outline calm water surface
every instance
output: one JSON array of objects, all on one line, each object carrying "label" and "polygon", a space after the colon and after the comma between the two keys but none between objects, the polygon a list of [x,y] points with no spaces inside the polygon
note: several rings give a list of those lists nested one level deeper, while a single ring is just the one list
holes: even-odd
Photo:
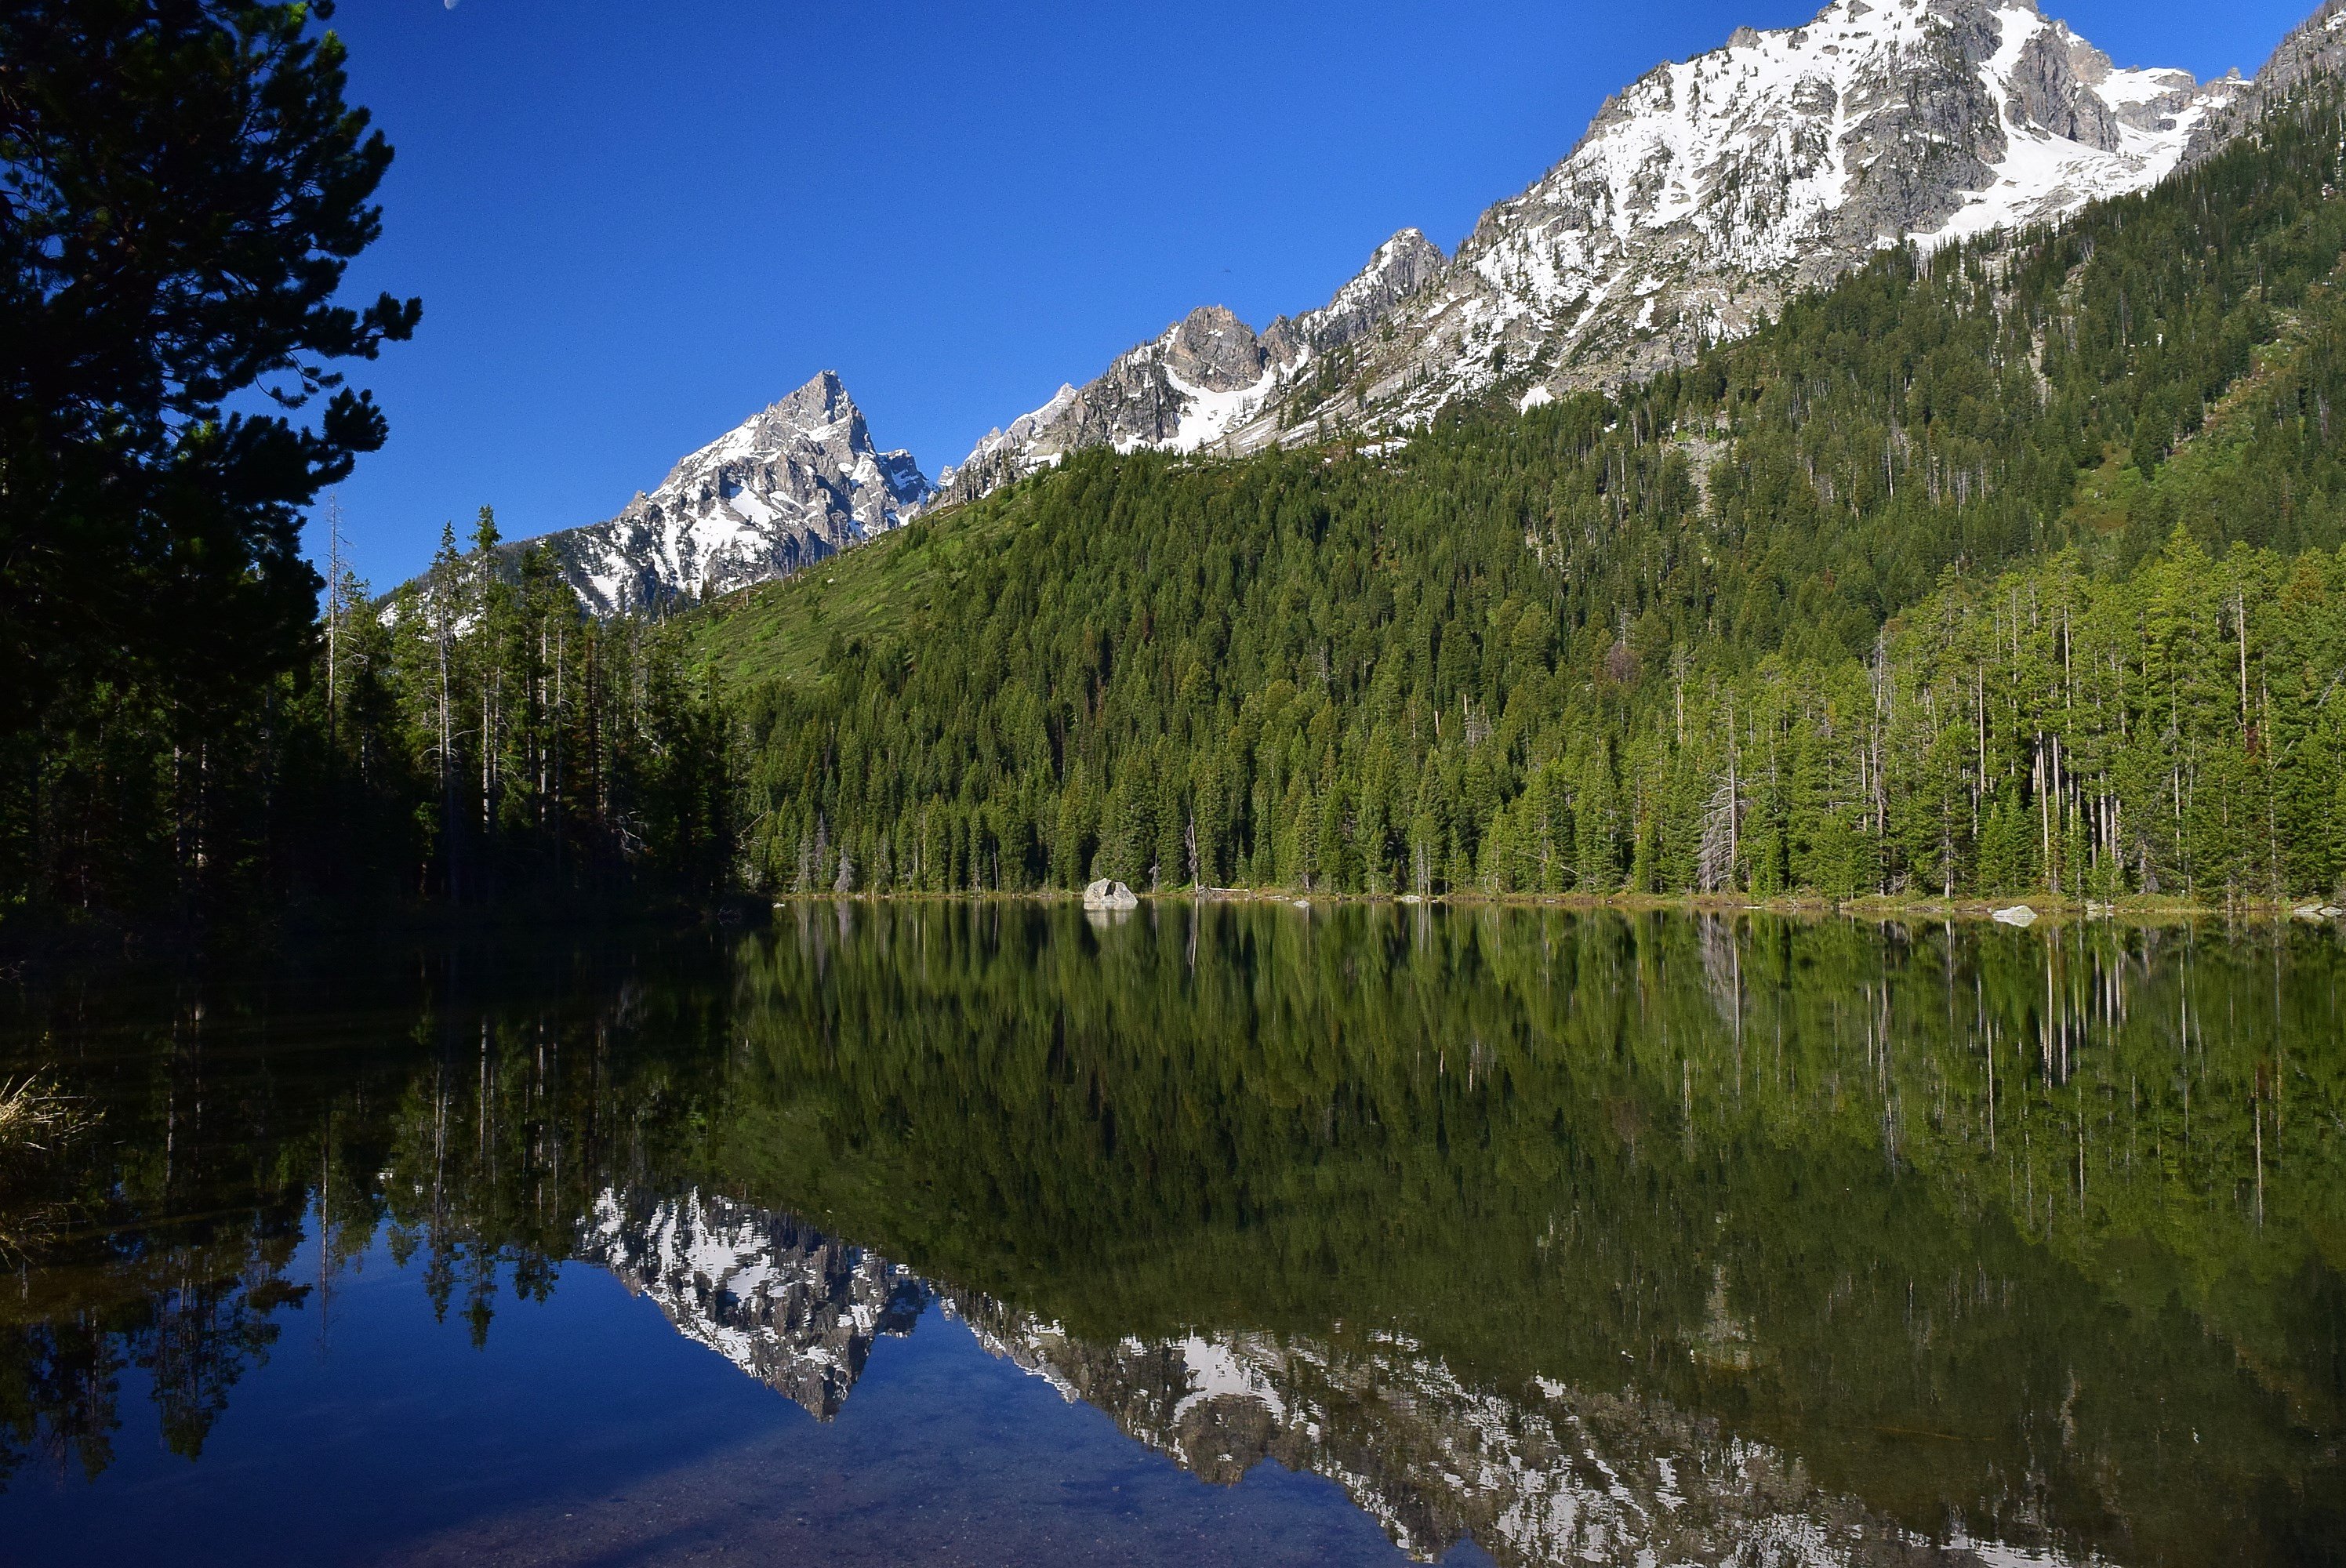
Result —
[{"label": "calm water surface", "polygon": [[0,1074],[45,1062],[103,1118],[56,1162],[0,1166],[0,1563],[659,1563],[679,1562],[2296,1563],[2346,1563],[2346,959],[2333,932],[2057,932],[1446,910],[1155,908],[1108,923],[1031,905],[793,905],[767,932],[613,948],[507,944],[15,995],[0,1019]]}]

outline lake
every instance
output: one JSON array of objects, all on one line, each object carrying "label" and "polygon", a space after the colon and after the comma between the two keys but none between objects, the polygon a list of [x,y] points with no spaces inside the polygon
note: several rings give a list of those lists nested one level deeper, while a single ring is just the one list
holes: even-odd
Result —
[{"label": "lake", "polygon": [[2333,929],[2002,927],[1500,909],[1154,904],[1114,919],[1038,903],[817,902],[778,908],[770,929],[635,942],[497,939],[180,977],[141,973],[15,994],[0,1018],[0,1078],[42,1064],[99,1119],[53,1159],[9,1164],[0,1206],[0,1560],[11,1563],[2308,1563],[2346,1562],[2346,955]]}]

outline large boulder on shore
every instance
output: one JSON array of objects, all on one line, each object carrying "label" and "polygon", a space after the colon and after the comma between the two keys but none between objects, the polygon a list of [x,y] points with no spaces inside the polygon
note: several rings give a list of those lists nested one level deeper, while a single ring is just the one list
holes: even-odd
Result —
[{"label": "large boulder on shore", "polygon": [[1084,907],[1090,911],[1129,910],[1137,907],[1137,898],[1127,885],[1122,882],[1102,879],[1090,883],[1084,891]]}]

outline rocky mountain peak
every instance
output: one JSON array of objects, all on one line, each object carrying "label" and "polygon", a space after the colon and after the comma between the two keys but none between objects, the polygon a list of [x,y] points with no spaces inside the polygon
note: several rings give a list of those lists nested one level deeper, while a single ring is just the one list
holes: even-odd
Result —
[{"label": "rocky mountain peak", "polygon": [[825,368],[791,393],[770,406],[759,418],[795,427],[811,433],[835,426],[851,426],[859,433],[862,430],[862,415],[836,372]]},{"label": "rocky mountain peak", "polygon": [[2285,36],[2251,82],[2243,84],[2232,78],[2219,85],[2230,88],[2224,101],[2194,127],[2187,158],[2194,162],[2208,157],[2252,124],[2268,105],[2283,100],[2310,77],[2346,75],[2346,0],[2327,0]]},{"label": "rocky mountain peak", "polygon": [[1097,445],[1190,452],[1256,450],[1276,437],[1279,400],[1286,387],[1314,360],[1372,331],[1399,304],[1437,276],[1444,263],[1441,252],[1416,229],[1404,229],[1384,242],[1327,305],[1298,318],[1279,317],[1260,333],[1221,305],[1201,306],[1154,340],[1120,355],[1101,376],[1079,389],[1063,385],[1051,401],[982,440],[962,464],[945,472],[944,500],[965,500],[1053,464],[1071,450]]},{"label": "rocky mountain peak", "polygon": [[1770,31],[1739,27],[1718,50],[1658,66],[1605,102],[1571,152],[1535,186],[1490,208],[1451,259],[1413,228],[1396,232],[1325,305],[1254,334],[1227,311],[1209,306],[984,442],[954,473],[954,496],[975,495],[1090,444],[1237,453],[1342,429],[1409,426],[1452,400],[1503,390],[1527,404],[1574,387],[1615,384],[1675,364],[1777,312],[1789,294],[1828,280],[1890,243],[1933,245],[2066,215],[2094,199],[2145,188],[2176,168],[2198,129],[2241,92],[2239,83],[2198,84],[2187,71],[2124,69],[2029,0],[1833,0],[1804,25]]},{"label": "rocky mountain peak", "polygon": [[1161,361],[1168,372],[1192,385],[1212,392],[1234,392],[1254,385],[1262,376],[1266,353],[1254,331],[1224,306],[1213,305],[1198,308],[1171,329],[1163,341]]},{"label": "rocky mountain peak", "polygon": [[1606,102],[1572,152],[1531,188],[1488,209],[1442,275],[1398,308],[1346,396],[1381,423],[1410,424],[1451,400],[1512,384],[1529,401],[1577,386],[1618,383],[1677,362],[1777,311],[1789,293],[1825,281],[1890,242],[1933,244],[2064,215],[2093,199],[2146,187],[2177,166],[2194,125],[2228,95],[2179,71],[2123,70],[2027,0],[1834,0],[1804,26],[1738,31],[1719,50],[1658,66]]},{"label": "rocky mountain peak", "polygon": [[639,495],[609,522],[550,535],[547,541],[573,587],[593,611],[610,614],[702,596],[801,570],[829,555],[908,520],[932,497],[933,487],[908,453],[876,448],[863,415],[835,372],[825,370],[783,398],[678,462],[656,491]]},{"label": "rocky mountain peak", "polygon": [[1369,331],[1391,309],[1433,280],[1446,261],[1443,254],[1417,228],[1402,229],[1376,249],[1366,265],[1339,290],[1328,304],[1302,318],[1301,330],[1308,341],[1324,352],[1340,347]]}]

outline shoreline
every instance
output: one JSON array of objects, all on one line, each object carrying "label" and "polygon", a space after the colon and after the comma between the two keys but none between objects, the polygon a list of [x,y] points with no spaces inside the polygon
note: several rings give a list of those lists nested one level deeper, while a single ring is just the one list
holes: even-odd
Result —
[{"label": "shoreline", "polygon": [[[1135,893],[1142,906],[1232,904],[1298,906],[1554,910],[1630,913],[1770,914],[1816,920],[1837,918],[1877,923],[1909,921],[2003,924],[2016,930],[2036,925],[2115,924],[2138,928],[2206,922],[2346,927],[2346,913],[2305,913],[2336,907],[2325,900],[2243,900],[2226,904],[2136,895],[2106,902],[2035,893],[2004,899],[1919,899],[1877,894],[1838,900],[1811,894],[1762,898],[1718,894],[1493,894],[1467,892],[1435,895],[1313,891],[1284,889],[1209,888]],[[775,910],[806,904],[923,902],[1083,904],[1080,891],[1054,889],[1010,892],[872,891],[769,894]],[[2024,907],[2032,912],[2027,921],[1998,920],[2001,912]]]}]

